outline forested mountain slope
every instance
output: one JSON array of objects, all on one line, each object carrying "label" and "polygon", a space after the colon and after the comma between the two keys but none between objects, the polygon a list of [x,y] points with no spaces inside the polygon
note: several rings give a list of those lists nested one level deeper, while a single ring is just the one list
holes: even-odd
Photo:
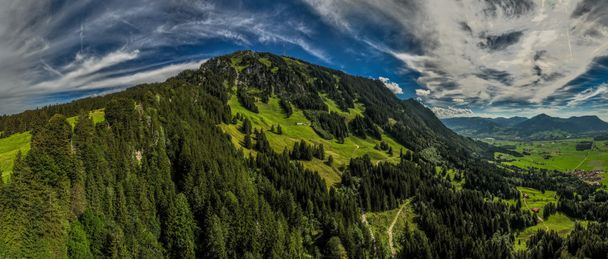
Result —
[{"label": "forested mountain slope", "polygon": [[[118,258],[383,258],[390,257],[389,249],[372,238],[362,219],[362,212],[391,210],[408,200],[412,202],[413,225],[394,231],[399,249],[397,256],[407,258],[497,258],[554,255],[565,250],[566,242],[541,231],[525,251],[513,251],[515,233],[537,223],[537,218],[513,201],[521,197],[514,184],[527,186],[546,182],[547,174],[527,174],[497,167],[476,158],[484,154],[484,146],[451,132],[426,108],[414,101],[400,101],[378,81],[348,75],[290,58],[252,52],[240,52],[230,55],[211,59],[198,70],[185,72],[163,83],[138,86],[119,93],[2,117],[0,127],[5,135],[29,131],[32,137],[28,153],[18,152],[9,181],[0,187],[0,257],[71,258]],[[602,222],[601,196],[584,183],[572,180],[578,185],[577,199],[567,199],[563,207],[572,215]],[[608,231],[606,224],[590,224],[589,228],[578,227],[575,237],[568,239],[567,253],[592,257],[605,251],[597,237]],[[455,167],[464,180],[461,191],[452,184],[453,177],[437,174],[437,166]],[[379,146],[363,153],[347,153],[342,145]],[[568,183],[560,182],[546,188],[573,190]],[[581,206],[593,207],[593,214],[582,215]],[[336,174],[331,178],[318,173],[324,168]],[[103,111],[103,120],[90,115],[92,111]],[[564,197],[573,197],[571,192],[564,192]]]}]

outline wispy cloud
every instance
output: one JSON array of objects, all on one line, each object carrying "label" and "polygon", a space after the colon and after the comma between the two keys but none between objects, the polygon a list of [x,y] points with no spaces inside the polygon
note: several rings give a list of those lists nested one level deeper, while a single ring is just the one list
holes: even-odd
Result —
[{"label": "wispy cloud", "polygon": [[[207,51],[203,46],[209,42],[223,42],[227,49],[250,48],[264,44],[286,45],[295,49],[299,49],[327,63],[331,62],[331,57],[310,38],[316,33],[309,25],[308,21],[285,13],[285,7],[280,2],[262,7],[249,2],[237,0],[219,1],[155,1],[139,0],[129,1],[113,0],[103,1],[85,0],[67,3],[62,0],[43,1],[31,0],[0,0],[0,84],[0,98],[13,100],[10,106],[8,101],[0,102],[0,114],[29,108],[21,101],[59,92],[99,87],[100,88],[162,80],[164,76],[174,74],[177,70],[199,64],[199,60],[210,57],[198,54]],[[201,45],[197,51],[191,50]],[[155,71],[149,71],[151,66]]]},{"label": "wispy cloud", "polygon": [[575,95],[567,104],[569,106],[577,106],[577,105],[585,102],[594,98],[598,97],[602,99],[602,101],[608,101],[608,85],[604,84],[601,85],[595,88],[589,88]]},{"label": "wispy cloud", "polygon": [[32,90],[38,91],[41,90],[58,90],[56,89],[68,90],[74,88],[82,87],[104,76],[98,72],[101,70],[131,60],[136,59],[140,52],[137,50],[131,52],[119,51],[113,52],[101,58],[93,57],[84,57],[77,55],[74,61],[66,66],[66,72],[59,72],[59,77],[53,80],[44,81],[32,86]]}]

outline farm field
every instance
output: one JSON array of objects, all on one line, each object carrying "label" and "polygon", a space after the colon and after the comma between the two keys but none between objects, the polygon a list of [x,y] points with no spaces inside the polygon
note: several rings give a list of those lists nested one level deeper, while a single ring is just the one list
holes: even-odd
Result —
[{"label": "farm field", "polygon": [[5,138],[0,139],[0,171],[2,174],[2,180],[5,184],[9,180],[12,173],[15,158],[20,150],[24,156],[30,149],[31,135],[28,131],[24,133],[19,133],[11,135]]},{"label": "farm field", "polygon": [[502,146],[514,146],[516,151],[525,155],[520,158],[500,153],[495,154],[496,158],[501,158],[514,161],[502,162],[524,168],[531,167],[535,167],[565,171],[577,169],[590,170],[604,170],[608,165],[608,141],[595,141],[592,150],[576,151],[576,144],[582,141],[594,141],[591,139],[569,139],[565,140],[541,141],[524,142],[514,141],[495,141],[493,145]]},{"label": "farm field", "polygon": [[[286,148],[291,150],[295,143],[304,140],[310,144],[323,144],[327,158],[331,155],[334,159],[334,163],[330,166],[323,161],[316,159],[309,161],[301,161],[306,168],[317,171],[326,182],[330,186],[340,181],[342,168],[346,166],[352,157],[358,157],[368,154],[373,162],[385,161],[399,163],[399,150],[407,151],[407,149],[388,136],[383,134],[381,139],[394,149],[394,153],[391,157],[387,152],[373,148],[381,142],[369,137],[365,139],[352,136],[346,137],[344,143],[338,143],[335,139],[327,140],[320,137],[310,126],[310,122],[305,116],[303,111],[294,107],[292,116],[287,117],[280,106],[278,98],[274,97],[270,98],[267,104],[260,102],[256,102],[259,113],[251,112],[241,105],[234,94],[229,101],[233,115],[239,113],[250,120],[254,128],[263,129],[273,149],[277,152],[281,152]],[[243,140],[245,135],[239,130],[243,122],[219,126],[232,137],[233,144],[238,147],[243,147]],[[362,113],[363,105],[357,105],[355,109],[351,109],[349,113],[342,112],[342,116],[353,119],[356,114]],[[270,132],[272,126],[282,126],[282,135]],[[330,110],[338,108],[333,103],[327,102]],[[243,148],[244,153],[247,157],[251,151]]]}]

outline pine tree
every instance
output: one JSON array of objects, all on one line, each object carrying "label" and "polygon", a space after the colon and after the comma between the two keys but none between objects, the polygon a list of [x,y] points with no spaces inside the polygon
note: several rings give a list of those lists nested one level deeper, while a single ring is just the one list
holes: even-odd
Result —
[{"label": "pine tree", "polygon": [[195,258],[195,224],[186,196],[181,193],[177,195],[175,203],[175,209],[169,214],[167,231],[168,249],[172,258]]},{"label": "pine tree", "polygon": [[252,128],[250,120],[247,118],[245,118],[243,122],[242,128],[241,129],[242,133],[247,134],[251,134],[251,128]]},{"label": "pine tree", "polygon": [[283,132],[282,128],[280,124],[278,124],[277,127],[277,134],[282,135],[283,133]]},{"label": "pine tree", "polygon": [[244,142],[243,146],[248,149],[251,149],[252,147],[252,143],[251,136],[250,134],[246,134],[244,138]]},{"label": "pine tree", "polygon": [[326,163],[327,165],[332,166],[334,161],[334,159],[332,155],[329,155]]}]

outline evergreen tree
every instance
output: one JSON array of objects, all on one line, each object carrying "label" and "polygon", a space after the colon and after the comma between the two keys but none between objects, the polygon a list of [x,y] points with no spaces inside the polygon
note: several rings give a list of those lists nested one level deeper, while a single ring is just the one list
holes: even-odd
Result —
[{"label": "evergreen tree", "polygon": [[282,128],[280,124],[278,124],[277,127],[277,134],[282,135],[283,133],[283,132]]},{"label": "evergreen tree", "polygon": [[251,132],[252,126],[250,120],[247,118],[246,117],[243,121],[243,124],[241,128],[241,132],[247,135],[252,133]]}]

